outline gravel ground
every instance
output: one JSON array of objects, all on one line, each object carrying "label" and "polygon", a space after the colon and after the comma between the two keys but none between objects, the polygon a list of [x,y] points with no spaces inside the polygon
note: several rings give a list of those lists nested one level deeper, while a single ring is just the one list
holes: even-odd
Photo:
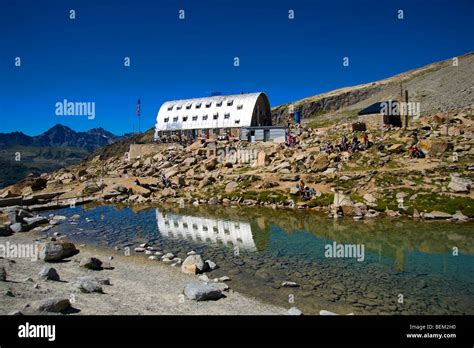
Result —
[{"label": "gravel ground", "polygon": [[[84,257],[96,257],[103,261],[108,261],[109,253],[91,246],[77,246],[81,252],[65,262],[49,263],[27,259],[0,259],[0,265],[5,267],[7,274],[7,281],[0,281],[0,314],[4,315],[16,310],[24,311],[25,305],[34,301],[56,296],[76,299],[72,306],[77,310],[75,314],[101,314],[105,315],[122,314],[133,315],[137,314],[152,315],[158,314],[169,315],[260,315],[287,314],[286,309],[268,305],[230,290],[225,293],[226,297],[216,301],[197,302],[189,300],[182,295],[183,289],[188,282],[197,281],[197,276],[184,274],[177,268],[150,260],[132,256],[115,256],[110,263],[114,269],[97,271],[88,270],[79,266],[79,261]],[[109,278],[112,285],[103,285],[104,293],[82,293],[74,285],[78,276],[97,275]],[[20,233],[7,237],[2,237],[0,243],[32,243],[37,236],[36,232]],[[45,264],[56,268],[62,281],[39,280],[38,273]],[[13,297],[6,294],[9,289],[13,293]],[[232,288],[232,281],[227,284]]]}]

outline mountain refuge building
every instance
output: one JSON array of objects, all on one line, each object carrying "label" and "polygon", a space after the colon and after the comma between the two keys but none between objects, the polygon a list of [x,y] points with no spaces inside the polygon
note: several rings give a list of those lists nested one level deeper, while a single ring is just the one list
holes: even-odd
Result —
[{"label": "mountain refuge building", "polygon": [[195,139],[199,137],[214,138],[221,136],[226,136],[252,141],[258,140],[269,141],[282,136],[284,140],[285,132],[284,127],[276,127],[272,126],[271,110],[269,100],[265,93],[247,93],[231,95],[222,95],[199,98],[186,99],[167,101],[160,106],[156,119],[154,140],[164,139],[170,136],[186,137],[188,139]]}]

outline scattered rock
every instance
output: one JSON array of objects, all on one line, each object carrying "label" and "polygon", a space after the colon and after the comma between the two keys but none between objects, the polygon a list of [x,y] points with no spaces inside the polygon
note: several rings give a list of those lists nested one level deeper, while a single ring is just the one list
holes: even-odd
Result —
[{"label": "scattered rock", "polygon": [[7,277],[7,273],[4,267],[2,267],[4,266],[0,267],[0,281],[6,281]]},{"label": "scattered rock", "polygon": [[110,279],[105,277],[99,276],[84,276],[82,277],[77,277],[78,281],[85,280],[91,281],[102,285],[111,285],[110,280]]},{"label": "scattered rock", "polygon": [[22,315],[24,314],[20,311],[18,310],[14,310],[10,312],[9,311],[8,315],[12,315],[14,316],[18,315]]},{"label": "scattered rock", "polygon": [[432,211],[432,212],[424,214],[424,218],[427,219],[447,219],[452,218],[452,215],[444,212],[436,211]]},{"label": "scattered rock", "polygon": [[60,277],[55,268],[54,268],[47,266],[43,266],[38,275],[41,279],[46,280],[60,281]]},{"label": "scattered rock", "polygon": [[77,283],[74,285],[84,293],[90,293],[94,292],[103,293],[103,290],[101,286],[96,282],[89,279],[87,279],[81,278],[83,279],[78,279]]},{"label": "scattered rock", "polygon": [[62,312],[70,308],[71,304],[68,298],[52,297],[53,298],[49,298],[42,300],[34,302],[32,306],[33,309],[42,312],[52,312],[57,313]]},{"label": "scattered rock", "polygon": [[196,254],[197,255],[189,255],[184,261],[181,267],[182,272],[184,273],[191,274],[195,274],[203,272],[205,268],[205,264],[200,255]]},{"label": "scattered rock", "polygon": [[206,260],[205,263],[206,264],[205,269],[211,270],[211,271],[216,269],[218,268],[217,264],[210,260]]},{"label": "scattered rock", "polygon": [[184,291],[184,293],[188,299],[198,301],[217,300],[224,297],[222,287],[217,284],[219,283],[210,283],[212,284],[194,282],[186,285]]},{"label": "scattered rock", "polygon": [[299,287],[299,284],[295,283],[297,282],[286,281],[282,283],[282,286],[285,287]]},{"label": "scattered rock", "polygon": [[233,181],[232,181],[228,183],[225,188],[225,192],[230,193],[234,191],[238,186],[237,182]]},{"label": "scattered rock", "polygon": [[302,311],[295,307],[293,307],[288,310],[288,315],[297,316],[303,315]]},{"label": "scattered rock", "polygon": [[451,217],[455,220],[462,221],[468,221],[469,219],[468,217],[464,215],[461,211],[456,211],[456,213]]},{"label": "scattered rock", "polygon": [[88,269],[95,270],[101,270],[102,268],[102,261],[99,260],[99,259],[92,257],[87,257],[80,260],[80,266]]}]

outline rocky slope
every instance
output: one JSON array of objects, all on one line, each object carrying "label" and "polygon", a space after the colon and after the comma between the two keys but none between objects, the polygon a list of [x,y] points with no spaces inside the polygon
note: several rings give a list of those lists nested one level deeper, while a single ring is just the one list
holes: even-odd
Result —
[{"label": "rocky slope", "polygon": [[[86,162],[12,186],[0,192],[4,199],[0,204],[13,203],[20,193],[24,195],[23,204],[43,204],[55,197],[47,207],[51,207],[91,201],[132,204],[173,202],[180,204],[268,205],[277,208],[313,209],[323,211],[333,218],[348,216],[357,220],[382,215],[394,217],[403,215],[429,219],[437,218],[463,221],[474,216],[474,203],[472,190],[474,149],[473,145],[474,119],[470,109],[428,115],[410,123],[410,129],[386,128],[382,136],[379,126],[369,127],[368,132],[372,147],[355,152],[334,150],[329,153],[322,148],[326,143],[339,144],[342,135],[351,133],[351,123],[316,129],[301,127],[291,129],[298,140],[296,146],[288,147],[284,144],[207,141],[199,141],[184,148],[177,144],[162,144],[151,154],[142,158],[127,160],[123,153],[102,159],[98,156]],[[302,195],[296,188],[300,178],[315,191],[309,196]],[[425,154],[426,158],[410,158],[408,150],[414,142]]]},{"label": "rocky slope", "polygon": [[288,106],[292,105],[301,110],[303,119],[318,120],[319,123],[327,123],[354,118],[358,111],[376,102],[387,100],[399,100],[400,86],[409,93],[409,101],[420,102],[421,114],[430,114],[440,111],[445,111],[472,106],[474,102],[474,87],[472,81],[472,74],[474,70],[474,52],[458,57],[458,66],[453,66],[453,60],[451,59],[435,63],[382,80],[366,84],[343,88],[299,100],[273,108],[272,113],[274,123],[285,124],[289,121],[289,115]]}]

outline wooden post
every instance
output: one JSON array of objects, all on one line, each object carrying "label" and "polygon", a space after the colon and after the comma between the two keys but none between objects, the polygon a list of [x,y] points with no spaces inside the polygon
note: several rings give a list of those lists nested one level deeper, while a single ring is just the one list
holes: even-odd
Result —
[{"label": "wooden post", "polygon": [[405,90],[405,105],[406,103],[405,108],[406,106],[405,113],[405,129],[409,128],[408,127],[408,121],[409,117],[408,112],[408,92],[409,91]]}]

